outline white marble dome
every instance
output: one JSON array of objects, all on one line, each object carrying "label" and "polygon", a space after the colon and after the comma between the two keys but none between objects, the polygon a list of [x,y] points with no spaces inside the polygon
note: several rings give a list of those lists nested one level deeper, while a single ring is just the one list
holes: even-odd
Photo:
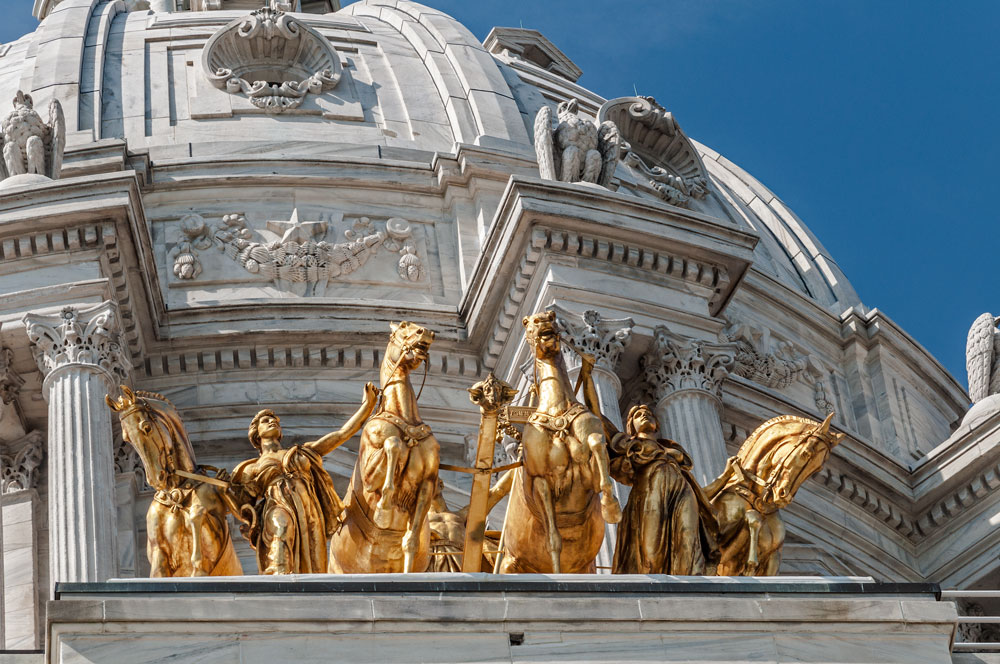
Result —
[{"label": "white marble dome", "polygon": [[[489,372],[525,389],[522,316],[554,306],[572,333],[605,344],[602,402],[617,417],[638,401],[664,405],[664,429],[693,451],[701,479],[710,479],[749,432],[766,419],[786,412],[821,419],[835,410],[834,426],[848,436],[788,510],[784,573],[852,574],[967,585],[995,573],[1000,537],[993,529],[1000,458],[983,427],[959,426],[969,401],[963,389],[928,352],[878,310],[865,307],[819,238],[766,187],[717,151],[684,135],[683,122],[646,98],[605,99],[575,84],[581,72],[565,53],[532,29],[495,28],[482,43],[451,16],[406,0],[366,0],[339,9],[323,0],[298,5],[308,11],[252,11],[257,4],[224,0],[37,0],[38,30],[0,48],[0,116],[19,90],[31,94],[38,109],[56,98],[66,114],[67,144],[61,178],[0,185],[0,336],[14,394],[0,418],[3,455],[24,460],[30,445],[51,457],[55,414],[42,353],[26,329],[25,314],[47,316],[106,303],[128,361],[121,369],[134,387],[164,394],[179,408],[201,462],[230,468],[250,454],[246,424],[262,404],[277,409],[294,439],[322,435],[356,408],[364,381],[375,379],[391,321],[413,320],[438,331],[420,404],[449,464],[467,464],[479,420],[466,389]],[[609,188],[541,180],[533,128],[539,109],[572,99],[587,119],[616,118],[630,145]],[[151,496],[119,434],[108,429],[104,463],[114,462],[115,486],[102,488],[118,530],[113,553],[116,575],[145,575],[143,510]],[[36,616],[12,643],[37,644],[43,625],[36,618],[51,577],[46,507],[66,479],[36,465],[4,486],[33,491],[38,515],[24,546],[36,572],[23,606],[3,609]],[[339,490],[343,490],[356,458],[351,443],[326,458]],[[626,127],[629,103],[651,109],[667,129]],[[655,186],[675,176],[705,183],[699,196],[679,197]],[[443,474],[450,503],[464,504],[468,478]],[[668,409],[674,394],[699,394],[698,412]],[[244,567],[253,570],[252,551],[241,543]]]}]

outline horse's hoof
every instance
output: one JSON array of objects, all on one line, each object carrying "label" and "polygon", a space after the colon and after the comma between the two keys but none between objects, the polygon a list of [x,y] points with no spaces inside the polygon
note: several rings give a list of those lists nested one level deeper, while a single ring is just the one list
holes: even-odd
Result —
[{"label": "horse's hoof", "polygon": [[622,513],[620,505],[614,497],[608,497],[606,498],[602,498],[601,502],[602,516],[607,523],[616,524],[620,522],[622,518]]},{"label": "horse's hoof", "polygon": [[376,506],[372,516],[372,519],[376,526],[383,529],[388,528],[391,524],[391,512],[383,506],[383,502],[381,499]]}]

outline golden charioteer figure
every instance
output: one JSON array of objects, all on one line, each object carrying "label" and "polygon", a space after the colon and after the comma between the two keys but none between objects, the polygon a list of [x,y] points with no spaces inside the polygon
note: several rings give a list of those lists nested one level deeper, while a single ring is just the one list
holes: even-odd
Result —
[{"label": "golden charioteer figure", "polygon": [[717,527],[711,505],[691,473],[692,459],[677,442],[657,437],[658,424],[651,409],[644,404],[631,408],[626,419],[626,432],[614,432],[610,448],[612,476],[621,483],[632,487],[618,531],[612,571],[619,574],[650,574],[699,575],[714,567],[718,560]]},{"label": "golden charioteer figure", "polygon": [[327,569],[327,542],[338,526],[343,505],[335,490],[330,475],[322,466],[322,456],[337,448],[358,432],[375,407],[379,390],[371,383],[366,383],[363,404],[341,428],[316,440],[287,448],[281,447],[282,431],[279,419],[271,409],[260,410],[249,425],[248,437],[260,456],[240,463],[233,472],[231,494],[238,514],[244,521],[241,530],[256,551],[259,571],[263,574],[325,573]]}]

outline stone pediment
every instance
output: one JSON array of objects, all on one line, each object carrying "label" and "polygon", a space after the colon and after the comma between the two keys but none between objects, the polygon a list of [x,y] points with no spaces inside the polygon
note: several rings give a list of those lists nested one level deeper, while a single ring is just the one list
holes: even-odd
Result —
[{"label": "stone pediment", "polygon": [[576,82],[582,74],[582,70],[548,39],[537,30],[520,28],[493,27],[483,44],[489,52],[499,56],[505,52],[560,76],[572,82]]}]

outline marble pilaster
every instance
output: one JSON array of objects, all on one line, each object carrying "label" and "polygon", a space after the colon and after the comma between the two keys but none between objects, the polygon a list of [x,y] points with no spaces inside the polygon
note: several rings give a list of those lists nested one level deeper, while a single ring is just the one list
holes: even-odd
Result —
[{"label": "marble pilaster", "polygon": [[691,455],[694,463],[693,474],[703,484],[712,480],[724,469],[727,456],[721,423],[721,386],[733,366],[737,344],[709,342],[673,333],[664,326],[655,329],[652,347],[641,360],[644,376],[656,401],[654,410],[663,435],[680,443]]},{"label": "marble pilaster", "polygon": [[24,319],[37,364],[44,376],[43,393],[48,402],[48,497],[50,544],[50,578],[52,582],[71,581],[102,581],[117,575],[116,514],[111,413],[103,398],[123,383],[131,367],[124,340],[121,336],[119,315],[114,303],[108,302],[85,308],[67,307],[58,315],[26,314]]},{"label": "marble pilaster", "polygon": [[0,649],[34,649],[40,644],[39,629],[40,610],[38,592],[39,569],[38,532],[41,526],[38,517],[40,502],[36,489],[39,481],[38,471],[44,458],[44,435],[35,430],[20,441],[3,446],[5,451],[0,454],[0,574],[2,625],[0,636]]},{"label": "marble pilaster", "polygon": [[[610,420],[620,432],[624,430],[619,404],[622,392],[622,386],[617,371],[622,352],[631,339],[634,322],[631,318],[619,319],[606,319],[593,309],[577,314],[553,305],[564,338],[578,350],[594,356],[595,363],[592,375],[602,414]],[[617,524],[605,524],[606,534],[597,561],[598,573],[610,573],[617,534]],[[580,370],[580,358],[576,351],[564,343],[563,352],[570,378],[575,383]],[[629,488],[613,481],[615,494],[623,508],[627,500]]]}]

